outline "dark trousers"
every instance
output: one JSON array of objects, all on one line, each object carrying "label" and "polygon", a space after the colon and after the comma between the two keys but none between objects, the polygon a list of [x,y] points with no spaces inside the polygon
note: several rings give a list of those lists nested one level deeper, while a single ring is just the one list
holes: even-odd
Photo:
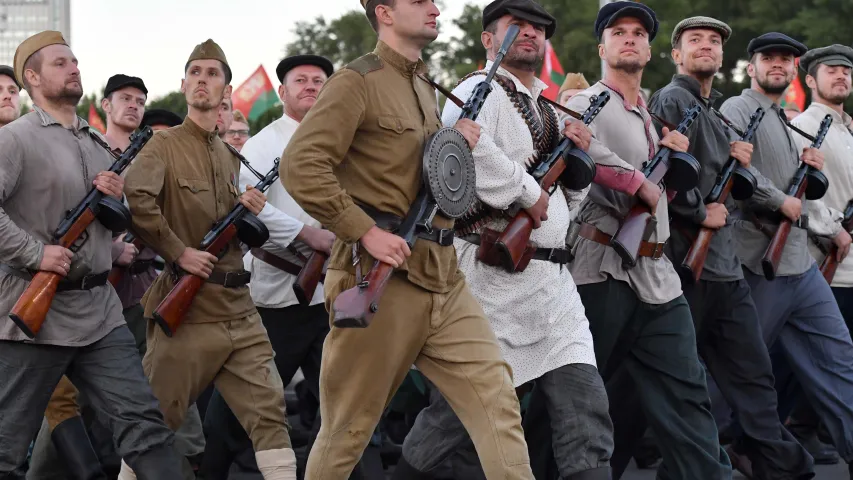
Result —
[{"label": "dark trousers", "polygon": [[[614,439],[617,451],[634,436],[636,418],[631,413],[635,404],[641,405],[642,412],[659,443],[663,459],[657,478],[677,480],[727,479],[732,476],[729,458],[719,446],[717,428],[712,417],[704,370],[699,361],[693,322],[686,300],[681,296],[665,304],[655,305],[642,302],[627,283],[609,279],[604,282],[579,286],[578,290],[584,304],[594,341],[597,363],[605,381],[614,428]],[[614,478],[619,478],[620,473],[614,470]]]},{"label": "dark trousers", "polygon": [[[777,348],[779,353],[774,360],[775,373],[777,373],[777,385],[780,389],[780,417],[785,420],[790,414],[790,423],[789,428],[797,435],[802,438],[807,438],[816,434],[820,425],[820,417],[805,396],[801,386],[794,376],[790,366],[786,360],[781,349]],[[853,288],[831,287],[832,292],[849,331],[853,323]]]},{"label": "dark trousers", "polygon": [[[750,288],[745,280],[729,282],[717,282],[701,281],[695,284],[684,284],[684,294],[690,306],[697,334],[698,351],[712,377],[728,403],[735,410],[746,438],[744,447],[752,463],[755,479],[770,479],[810,478],[813,474],[813,462],[811,457],[782,425],[777,414],[777,400],[770,358],[761,335],[757,311],[750,295]],[[636,438],[614,454],[614,469],[624,470],[645,428],[641,410],[638,405],[633,415]]]},{"label": "dark trousers", "polygon": [[22,342],[0,341],[0,478],[4,478],[23,462],[27,455],[29,443],[39,429],[49,399],[61,376],[66,374],[83,395],[87,397],[101,418],[111,429],[117,452],[134,469],[141,479],[158,478],[172,480],[181,478],[180,464],[171,449],[174,439],[173,433],[165,424],[162,413],[143,372],[133,338],[126,325],[115,329],[100,340],[84,347],[63,347],[27,344]]},{"label": "dark trousers", "polygon": [[[319,373],[323,342],[330,328],[328,315],[322,303],[311,307],[293,306],[280,309],[257,308],[275,353],[274,360],[284,386],[289,383],[298,369],[302,369],[308,390],[319,399]],[[229,467],[239,455],[244,467],[257,471],[250,439],[218,391],[214,391],[207,408],[204,423],[206,435],[206,451],[198,476],[207,480],[228,478]]]},{"label": "dark trousers", "polygon": [[753,299],[758,309],[762,333],[766,346],[778,348],[790,367],[793,375],[802,387],[806,398],[827,428],[840,455],[848,463],[853,461],[853,342],[833,293],[815,264],[808,271],[800,275],[775,278],[772,282],[745,269],[745,277],[751,287]]}]

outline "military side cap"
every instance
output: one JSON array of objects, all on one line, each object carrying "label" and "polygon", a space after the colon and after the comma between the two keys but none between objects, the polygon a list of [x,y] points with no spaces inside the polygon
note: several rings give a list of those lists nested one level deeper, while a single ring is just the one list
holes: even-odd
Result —
[{"label": "military side cap", "polygon": [[34,54],[43,48],[54,44],[68,45],[60,32],[56,31],[43,31],[28,38],[19,45],[16,50],[13,61],[15,78],[19,84],[23,84],[24,72],[24,66],[27,60]]},{"label": "military side cap", "polygon": [[144,83],[141,78],[122,74],[118,74],[109,78],[103,93],[103,97],[107,97],[112,93],[120,89],[127,87],[135,87],[147,95],[148,91]]},{"label": "military side cap", "polygon": [[183,120],[176,114],[170,111],[163,109],[149,109],[144,114],[141,123],[141,127],[159,125],[165,125],[169,127],[173,127],[182,124]]},{"label": "military side cap", "polygon": [[307,65],[311,65],[319,67],[326,73],[327,77],[331,76],[334,72],[334,68],[331,61],[324,57],[316,55],[295,55],[286,58],[280,61],[276,68],[276,74],[280,82],[282,82],[285,75],[292,69],[298,66]]},{"label": "military side cap", "polygon": [[545,35],[546,39],[550,38],[554,33],[557,25],[555,18],[550,14],[540,5],[532,0],[495,0],[486,6],[483,11],[483,17],[482,21],[484,31],[489,24],[508,14],[527,21],[533,24],[541,25],[545,27]]},{"label": "military side cap", "polygon": [[808,51],[800,57],[800,67],[807,72],[814,66],[821,64],[825,64],[829,66],[843,66],[853,68],[853,48],[839,44],[835,44],[830,46],[813,49]]},{"label": "military side cap", "polygon": [[191,62],[197,60],[219,60],[223,65],[226,76],[226,83],[230,83],[232,76],[231,70],[224,53],[220,46],[210,38],[204,42],[196,46],[187,61],[185,67],[185,71],[188,69]]},{"label": "military side cap", "polygon": [[709,29],[717,31],[721,36],[723,44],[731,37],[732,30],[729,25],[719,20],[710,17],[700,16],[696,16],[685,19],[678,23],[674,29],[671,38],[672,47],[675,48],[683,32],[690,29]]},{"label": "military side cap", "polygon": [[609,3],[600,9],[594,27],[595,36],[600,40],[605,29],[608,28],[620,18],[627,17],[637,18],[645,27],[649,35],[650,42],[654,39],[658,31],[659,25],[655,12],[649,7],[643,4],[631,1],[616,1],[618,2]]},{"label": "military side cap", "polygon": [[366,9],[367,7],[367,2],[370,0],[361,0],[361,3],[362,7]]},{"label": "military side cap", "polygon": [[588,82],[582,73],[568,73],[563,83],[558,92],[558,97],[564,91],[574,89],[580,90],[584,90],[590,87]]},{"label": "military side cap", "polygon": [[776,32],[770,32],[755,38],[750,41],[747,48],[747,52],[750,57],[756,53],[768,51],[780,51],[793,53],[795,57],[800,57],[808,50],[806,46],[800,42],[784,34]]},{"label": "military side cap", "polygon": [[13,68],[7,65],[0,65],[0,75],[5,75],[12,79],[18,88],[22,88],[20,84],[16,78]]}]

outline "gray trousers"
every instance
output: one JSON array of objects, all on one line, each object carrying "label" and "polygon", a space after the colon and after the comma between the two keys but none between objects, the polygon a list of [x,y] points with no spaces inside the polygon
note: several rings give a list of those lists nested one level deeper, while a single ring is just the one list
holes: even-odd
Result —
[{"label": "gray trousers", "polygon": [[[608,401],[603,382],[596,367],[585,364],[570,364],[550,371],[535,381],[544,394],[553,432],[552,443],[555,457],[560,474],[564,477],[583,471],[608,466],[613,447],[613,428],[608,412]],[[403,445],[403,456],[410,465],[423,472],[430,472],[459,450],[474,448],[465,428],[448,403],[434,388],[430,396],[430,405],[419,414]]]},{"label": "gray trousers", "polygon": [[[48,423],[44,419],[34,446],[27,476],[27,480],[62,480],[69,479],[64,463],[53,446]],[[121,459],[116,453],[111,431],[105,426],[100,424],[97,418],[91,418],[92,405],[82,393],[78,398],[84,418],[89,428],[90,438],[107,473],[112,469],[119,468]],[[201,420],[197,407],[194,403],[190,408],[187,416],[180,429],[175,432],[174,448],[181,458],[190,457],[204,453],[205,443]],[[134,338],[135,347],[139,353],[139,363],[146,350],[146,329],[148,320],[143,317],[144,308],[138,304],[127,308],[123,312],[128,327]],[[184,480],[190,480],[195,478],[192,468],[187,461],[183,461]]]},{"label": "gray trousers", "polygon": [[75,348],[28,344],[21,342],[0,341],[0,478],[11,472],[25,461],[29,444],[39,430],[47,404],[55,387],[64,373],[81,392],[88,397],[100,418],[112,431],[118,453],[138,472],[158,471],[162,475],[163,467],[148,463],[160,463],[167,458],[169,476],[164,478],[174,479],[178,465],[175,457],[162,456],[162,447],[173,445],[174,435],[165,423],[160,409],[143,372],[133,338],[126,326],[120,326],[112,331],[102,339],[88,346]]},{"label": "gray trousers", "polygon": [[809,271],[797,276],[779,277],[770,281],[745,269],[745,277],[750,285],[752,296],[757,308],[763,336],[768,348],[776,345],[784,354],[796,378],[802,386],[806,397],[828,429],[841,457],[848,462],[853,462],[853,344],[850,333],[830,288],[814,264]]}]

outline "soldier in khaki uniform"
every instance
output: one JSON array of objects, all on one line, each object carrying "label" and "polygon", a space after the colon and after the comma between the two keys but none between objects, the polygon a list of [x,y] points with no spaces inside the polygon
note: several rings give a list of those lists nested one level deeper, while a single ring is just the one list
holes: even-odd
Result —
[{"label": "soldier in khaki uniform", "polygon": [[[376,259],[400,268],[389,281],[372,324],[366,329],[332,328],[325,341],[320,377],[322,426],[308,461],[306,479],[346,479],[363,451],[383,411],[413,363],[438,387],[471,435],[488,478],[532,479],[512,378],[487,319],[458,269],[454,248],[438,231],[452,229],[453,221],[438,214],[433,222],[434,234],[420,237],[411,252],[403,239],[386,231],[388,225],[406,214],[421,185],[424,142],[441,127],[434,90],[416,75],[427,71],[419,57],[422,49],[436,38],[436,18],[439,13],[434,3],[384,0],[360,0],[370,22],[380,37],[375,50],[348,65],[330,78],[284,152],[281,173],[286,189],[305,211],[336,234],[325,283],[327,309],[340,293],[356,285],[352,258],[353,244],[357,245],[364,274]],[[455,125],[473,148],[478,143],[480,127],[465,119]]]},{"label": "soldier in khaki uniform", "polygon": [[187,98],[188,114],[182,125],[156,134],[128,170],[126,194],[133,217],[133,230],[141,240],[165,259],[167,267],[150,288],[142,301],[147,319],[172,288],[176,270],[198,275],[206,280],[179,328],[172,337],[167,337],[154,322],[149,323],[143,367],[170,427],[175,430],[181,425],[188,407],[208,384],[213,381],[252,440],[259,468],[266,479],[296,479],[295,458],[286,429],[282,383],[273,363],[273,351],[247,288],[250,275],[242,269],[242,253],[238,241],[233,239],[222,259],[195,249],[214,222],[226,215],[238,201],[259,216],[267,200],[259,191],[250,189],[240,196],[238,185],[240,163],[236,152],[220,140],[216,126],[220,103],[225,95],[230,95],[231,72],[224,54],[215,42],[208,40],[195,48],[187,62],[181,88]]}]

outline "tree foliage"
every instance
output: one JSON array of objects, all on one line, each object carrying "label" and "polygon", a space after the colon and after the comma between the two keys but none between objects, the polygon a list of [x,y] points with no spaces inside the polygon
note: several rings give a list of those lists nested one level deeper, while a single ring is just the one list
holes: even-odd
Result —
[{"label": "tree foliage", "polygon": [[[836,43],[853,45],[853,29],[848,27],[853,14],[853,3],[849,0],[659,0],[643,0],[659,14],[660,30],[653,44],[653,57],[644,73],[643,86],[654,91],[667,84],[676,69],[671,60],[670,36],[675,25],[684,18],[699,15],[710,16],[727,22],[734,32],[726,45],[723,68],[714,86],[726,96],[735,95],[748,86],[749,79],[742,73],[749,39],[770,31],[783,32],[813,47]],[[538,0],[557,20],[558,28],[551,42],[566,72],[582,72],[591,83],[600,79],[600,61],[593,27],[599,5],[598,0],[577,0],[568,7],[565,0]],[[288,54],[311,52],[327,56],[339,67],[374,48],[376,36],[361,11],[353,11],[330,21],[319,16],[314,22],[299,22],[295,28],[296,40],[285,48]],[[480,40],[482,7],[468,3],[458,17],[450,21],[440,16],[439,26],[451,23],[458,32],[447,40],[433,43],[423,56],[430,62],[433,76],[450,85],[485,61],[485,53]]]}]

